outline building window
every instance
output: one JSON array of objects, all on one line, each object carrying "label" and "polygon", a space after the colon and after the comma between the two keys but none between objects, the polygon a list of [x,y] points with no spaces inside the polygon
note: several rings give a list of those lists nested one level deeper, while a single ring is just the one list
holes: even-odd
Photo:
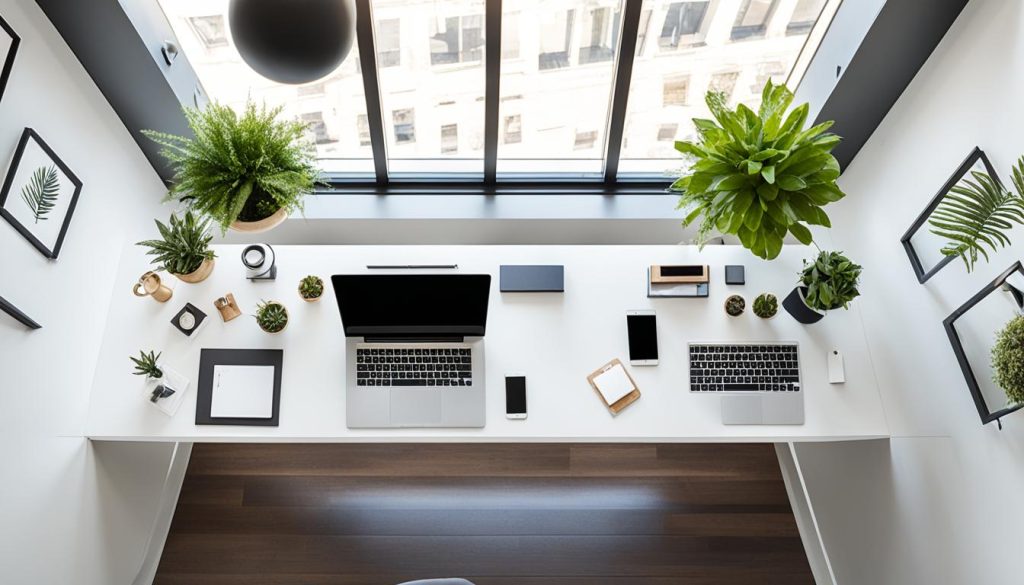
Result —
[{"label": "building window", "polygon": [[578,60],[581,65],[591,63],[610,61],[614,58],[619,30],[618,22],[621,15],[608,7],[593,8],[588,12],[584,13],[583,32]]},{"label": "building window", "polygon": [[674,141],[678,130],[678,124],[673,123],[671,124],[663,124],[659,126],[657,137],[657,141]]},{"label": "building window", "polygon": [[400,39],[400,19],[383,19],[378,22],[377,29],[377,45],[378,63],[381,68],[399,66],[401,62]]},{"label": "building window", "polygon": [[798,0],[787,28],[787,35],[792,35],[805,34],[809,32],[817,20],[824,6],[826,0]]},{"label": "building window", "polygon": [[395,144],[409,144],[415,142],[415,128],[414,109],[399,109],[392,112],[393,119]]},{"label": "building window", "polygon": [[367,114],[358,114],[356,122],[357,134],[360,146],[371,146],[371,138]]},{"label": "building window", "polygon": [[760,96],[763,88],[767,81],[771,79],[778,83],[784,83],[788,70],[784,63],[776,61],[776,62],[761,63],[757,67],[757,72],[754,83],[751,86],[751,93]]},{"label": "building window", "polygon": [[688,2],[674,2],[669,5],[658,44],[663,48],[676,48],[682,45],[687,45],[693,42],[695,36],[700,33],[709,3],[708,1],[692,1]]},{"label": "building window", "polygon": [[440,152],[443,154],[450,154],[458,152],[458,128],[457,124],[447,124],[441,126],[441,141]]},{"label": "building window", "polygon": [[689,76],[680,76],[665,79],[663,85],[663,106],[686,106],[688,102]]},{"label": "building window", "polygon": [[739,10],[730,35],[731,40],[739,40],[764,36],[767,28],[767,24],[773,12],[775,0],[744,0]]},{"label": "building window", "polygon": [[521,126],[521,115],[517,114],[515,115],[505,116],[503,124],[503,143],[508,144],[521,143],[522,139]]},{"label": "building window", "polygon": [[507,13],[502,15],[502,59],[517,59],[519,56],[519,13]]},{"label": "building window", "polygon": [[483,53],[483,15],[470,15],[459,17],[448,17],[440,21],[434,21],[435,32],[431,35],[431,64],[436,65],[482,61]]},{"label": "building window", "polygon": [[731,72],[719,73],[712,75],[708,90],[723,93],[725,96],[725,102],[731,100],[740,72]]},{"label": "building window", "polygon": [[540,26],[540,52],[538,58],[538,65],[540,70],[547,70],[569,67],[569,53],[575,14],[575,10],[571,9],[554,15],[546,14]]},{"label": "building window", "polygon": [[315,83],[297,86],[297,94],[299,97],[318,96],[323,96],[326,92],[326,88],[325,83],[321,82],[319,83]]},{"label": "building window", "polygon": [[321,144],[334,142],[328,134],[326,125],[324,121],[322,112],[306,113],[301,115],[301,120],[308,125],[308,130],[312,133],[317,144]]},{"label": "building window", "polygon": [[592,149],[595,145],[597,138],[597,130],[586,131],[582,131],[577,130],[575,133],[574,146],[574,150],[585,150]]},{"label": "building window", "polygon": [[642,12],[638,30],[637,49],[636,55],[639,56],[643,54],[646,47],[647,40],[652,13],[652,9],[647,9]]},{"label": "building window", "polygon": [[224,19],[222,15],[189,17],[188,21],[191,27],[206,49],[210,49],[220,47],[224,47],[228,45]]}]

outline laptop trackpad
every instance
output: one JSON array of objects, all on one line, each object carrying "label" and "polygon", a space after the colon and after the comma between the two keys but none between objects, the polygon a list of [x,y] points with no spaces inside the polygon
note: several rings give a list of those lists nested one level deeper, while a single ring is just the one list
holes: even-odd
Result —
[{"label": "laptop trackpad", "polygon": [[391,424],[398,426],[421,426],[442,424],[442,394],[435,388],[426,388],[412,387],[406,388],[394,387],[390,390],[391,402],[390,408],[391,414]]},{"label": "laptop trackpad", "polygon": [[721,396],[722,422],[728,425],[740,425],[763,424],[763,397],[759,395],[744,394]]}]

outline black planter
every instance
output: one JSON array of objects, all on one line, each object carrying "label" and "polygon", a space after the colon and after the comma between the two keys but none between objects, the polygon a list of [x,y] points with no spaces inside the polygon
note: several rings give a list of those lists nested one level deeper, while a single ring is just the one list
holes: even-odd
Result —
[{"label": "black planter", "polygon": [[783,301],[782,305],[785,310],[799,322],[805,324],[812,324],[818,322],[824,317],[824,313],[819,312],[807,306],[804,301],[803,297],[803,293],[807,290],[806,287],[796,287],[791,292]]}]

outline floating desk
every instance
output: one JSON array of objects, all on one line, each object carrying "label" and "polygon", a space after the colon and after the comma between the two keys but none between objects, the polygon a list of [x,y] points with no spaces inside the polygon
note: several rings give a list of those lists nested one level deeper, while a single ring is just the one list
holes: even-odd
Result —
[{"label": "floating desk", "polygon": [[[217,264],[209,279],[199,284],[174,283],[173,299],[163,304],[131,295],[130,286],[149,267],[143,249],[130,245],[122,255],[92,389],[84,435],[94,440],[222,442],[776,442],[875,439],[890,436],[855,300],[850,311],[836,310],[816,325],[802,326],[781,309],[775,319],[761,320],[748,308],[757,293],[772,292],[781,300],[792,289],[803,259],[813,254],[811,247],[787,246],[776,260],[764,263],[739,246],[710,246],[699,252],[695,246],[277,246],[277,281],[248,282],[239,258],[243,246],[216,246]],[[483,429],[347,429],[345,422],[345,341],[329,275],[340,273],[364,273],[368,264],[459,264],[452,272],[493,274],[486,335],[487,424]],[[141,349],[162,351],[168,366],[196,381],[201,348],[268,348],[284,350],[279,427],[195,426],[196,389],[193,383],[175,417],[168,417],[146,403],[141,377],[133,376],[129,357]],[[796,340],[799,344],[807,424],[796,426],[726,426],[721,423],[719,395],[688,392],[687,342]],[[660,366],[628,367],[643,397],[614,418],[587,382],[587,375],[614,357],[628,364],[626,310],[657,310]],[[653,264],[710,264],[710,298],[647,298],[647,268]],[[500,264],[564,264],[565,293],[500,293],[497,278]],[[527,376],[529,418],[521,421],[506,420],[504,409],[504,374],[519,371]],[[281,300],[289,309],[290,321],[284,333],[263,334],[251,316],[258,301]],[[210,323],[191,340],[169,326],[170,317],[188,301],[210,314]],[[324,299],[312,304],[300,300],[296,285],[307,274],[321,275],[325,283]],[[212,300],[231,291],[245,315],[224,324],[214,309]],[[845,355],[846,384],[827,383],[827,352],[835,347]],[[734,292],[747,298],[748,311],[735,319],[724,314],[723,301]],[[746,286],[728,286],[723,283],[725,264],[746,265]]]}]

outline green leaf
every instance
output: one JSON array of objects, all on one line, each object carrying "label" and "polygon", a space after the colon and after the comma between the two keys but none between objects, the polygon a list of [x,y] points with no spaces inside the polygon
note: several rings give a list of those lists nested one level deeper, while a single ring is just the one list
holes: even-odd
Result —
[{"label": "green leaf", "polygon": [[1015,225],[1024,224],[1024,171],[1024,157],[1020,157],[1013,171],[1016,193],[1009,191],[986,173],[974,171],[971,178],[964,178],[946,194],[928,220],[931,227],[929,231],[950,241],[941,249],[942,254],[961,258],[970,273],[979,259],[989,260],[987,249],[993,251],[1010,244],[1007,232]]},{"label": "green leaf", "polygon": [[780,188],[787,191],[798,191],[806,187],[807,185],[805,181],[799,177],[791,175],[784,175],[778,178],[778,183]]},{"label": "green leaf", "polygon": [[775,184],[775,166],[764,166],[761,171],[761,175],[765,181],[769,184]]},{"label": "green leaf", "polygon": [[55,208],[59,192],[59,181],[56,168],[52,165],[48,167],[38,167],[31,175],[27,184],[23,186],[21,193],[22,199],[28,207],[37,225],[39,221],[49,219],[46,215]]},{"label": "green leaf", "polygon": [[804,245],[808,245],[812,243],[813,237],[809,229],[799,223],[791,223],[788,228],[790,233],[792,233],[794,237]]}]

